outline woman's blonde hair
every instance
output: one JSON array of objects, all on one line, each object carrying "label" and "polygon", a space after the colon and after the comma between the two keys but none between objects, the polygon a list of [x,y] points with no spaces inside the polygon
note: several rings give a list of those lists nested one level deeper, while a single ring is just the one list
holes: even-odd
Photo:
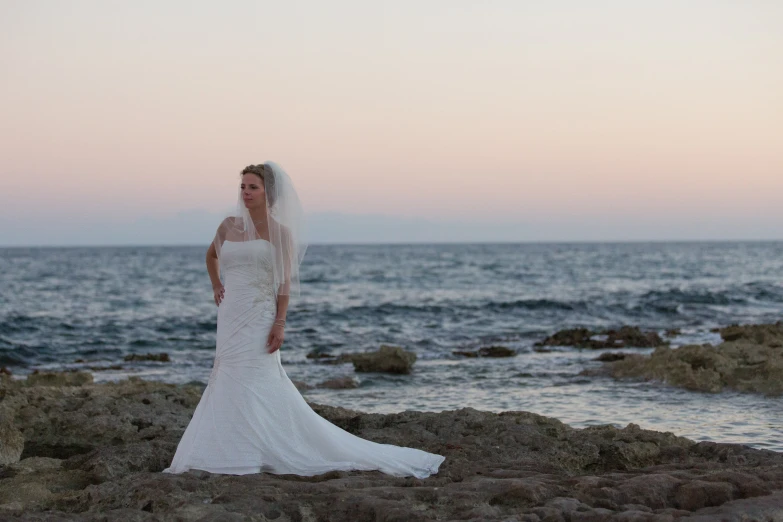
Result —
[{"label": "woman's blonde hair", "polygon": [[269,202],[270,206],[274,204],[276,198],[275,181],[273,171],[264,164],[257,165],[250,165],[246,167],[241,171],[240,176],[250,173],[250,174],[254,174],[260,177],[265,189],[267,200]]}]

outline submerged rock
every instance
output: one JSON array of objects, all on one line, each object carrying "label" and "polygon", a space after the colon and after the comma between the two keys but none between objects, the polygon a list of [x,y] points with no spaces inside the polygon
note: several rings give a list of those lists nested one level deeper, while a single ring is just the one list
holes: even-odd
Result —
[{"label": "submerged rock", "polygon": [[571,346],[578,347],[587,346],[590,342],[593,332],[585,328],[574,328],[561,330],[539,342],[535,343],[535,346]]},{"label": "submerged rock", "polygon": [[476,351],[453,351],[452,354],[468,357],[509,357],[517,355],[516,351],[503,346],[491,346],[487,347],[483,347]]},{"label": "submerged rock", "polygon": [[661,346],[668,344],[655,332],[642,332],[638,327],[624,326],[617,330],[599,331],[594,331],[584,328],[567,329],[559,331],[553,335],[535,344],[535,346],[567,346],[591,349],[626,348],[644,348]]},{"label": "submerged rock", "polygon": [[754,392],[772,395],[783,395],[783,325],[779,322],[773,325],[733,326],[719,330],[725,341],[719,345],[688,345],[673,349],[659,347],[649,356],[629,355],[622,360],[610,363],[609,373],[616,378],[639,378],[662,381],[671,385],[691,390],[716,393],[728,389],[744,392]]},{"label": "submerged rock", "polygon": [[456,350],[451,353],[454,355],[462,356],[464,357],[477,358],[480,354],[476,351],[466,351]]},{"label": "submerged rock", "polygon": [[311,350],[306,356],[307,359],[321,360],[322,359],[336,359],[335,355],[321,351],[315,350]]},{"label": "submerged rock", "polygon": [[317,387],[321,388],[336,389],[350,389],[357,388],[359,385],[357,381],[353,378],[348,376],[339,377],[320,382]]},{"label": "submerged rock", "polygon": [[3,381],[0,409],[6,410],[27,440],[21,461],[0,467],[0,516],[32,520],[317,520],[321,521],[430,520],[671,520],[685,515],[708,516],[700,520],[720,520],[744,511],[775,520],[783,516],[783,508],[773,492],[783,489],[783,454],[730,444],[698,443],[674,435],[647,430],[633,424],[621,428],[603,425],[577,430],[554,419],[519,411],[493,413],[467,408],[436,413],[409,411],[392,414],[369,414],[332,406],[311,404],[318,414],[353,434],[376,442],[414,447],[447,456],[437,475],[424,479],[392,477],[375,471],[331,472],[312,477],[263,473],[242,476],[216,475],[197,470],[177,475],[159,473],[169,464],[203,388],[137,380],[57,387]]},{"label": "submerged rock", "polygon": [[335,355],[317,350],[313,350],[306,355],[306,359],[310,359],[320,364],[338,364],[351,363],[353,356],[359,354],[345,354]]},{"label": "submerged rock", "polygon": [[622,360],[626,358],[629,354],[621,352],[604,352],[594,359],[603,362],[612,362]]},{"label": "submerged rock", "polygon": [[124,357],[124,361],[149,361],[166,362],[170,362],[170,356],[166,353],[148,353],[146,354],[129,354]]}]

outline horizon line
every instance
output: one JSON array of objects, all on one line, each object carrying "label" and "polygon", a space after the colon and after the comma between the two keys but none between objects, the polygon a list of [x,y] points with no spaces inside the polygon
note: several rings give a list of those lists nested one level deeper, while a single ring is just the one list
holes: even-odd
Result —
[{"label": "horizon line", "polygon": [[[313,246],[381,246],[400,245],[411,246],[444,245],[527,245],[537,244],[552,245],[577,244],[686,244],[690,243],[707,244],[734,243],[783,243],[783,237],[774,239],[617,239],[595,240],[586,239],[562,240],[537,240],[489,241],[415,241],[411,242],[399,241],[369,242],[316,242],[308,243],[308,247]],[[106,244],[22,244],[0,245],[0,249],[27,248],[139,248],[162,247],[166,248],[199,247],[208,248],[209,244],[205,243],[110,243]]]}]

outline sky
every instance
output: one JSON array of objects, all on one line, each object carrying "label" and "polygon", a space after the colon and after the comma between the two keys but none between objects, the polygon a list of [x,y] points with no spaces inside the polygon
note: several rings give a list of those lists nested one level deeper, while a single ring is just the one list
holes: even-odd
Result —
[{"label": "sky", "polygon": [[246,165],[273,159],[291,175],[308,215],[312,242],[754,240],[783,238],[783,3],[776,0],[504,1],[227,1],[0,0],[0,245],[111,244],[208,244],[220,219],[235,203],[238,172]]}]

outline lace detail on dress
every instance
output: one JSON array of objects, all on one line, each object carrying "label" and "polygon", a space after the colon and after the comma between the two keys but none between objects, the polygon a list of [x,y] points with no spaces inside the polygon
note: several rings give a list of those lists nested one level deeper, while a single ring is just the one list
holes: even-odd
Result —
[{"label": "lace detail on dress", "polygon": [[274,301],[275,298],[273,268],[271,259],[267,256],[263,256],[259,261],[260,269],[256,277],[248,283],[259,291],[253,301],[254,305],[264,302]]}]

